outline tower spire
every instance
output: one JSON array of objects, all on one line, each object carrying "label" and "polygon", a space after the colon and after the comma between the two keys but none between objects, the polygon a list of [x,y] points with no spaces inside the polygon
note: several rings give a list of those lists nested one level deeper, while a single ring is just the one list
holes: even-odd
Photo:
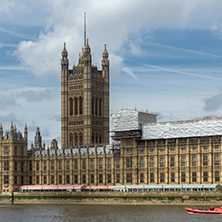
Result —
[{"label": "tower spire", "polygon": [[86,46],[86,12],[84,12],[84,46]]}]

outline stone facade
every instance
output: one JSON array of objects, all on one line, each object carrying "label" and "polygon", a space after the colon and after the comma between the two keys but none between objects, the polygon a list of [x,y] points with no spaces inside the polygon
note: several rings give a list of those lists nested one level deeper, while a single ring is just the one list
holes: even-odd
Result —
[{"label": "stone facade", "polygon": [[72,67],[72,69],[69,69],[68,53],[66,49],[66,44],[64,44],[64,48],[62,53],[61,66],[61,128],[62,148],[78,147],[84,145],[91,146],[97,144],[109,144],[109,66],[108,53],[106,49],[106,44],[102,57],[102,63],[101,61],[102,70],[98,70],[97,67],[92,65],[91,51],[87,38],[87,44],[83,48],[82,54],[79,58],[79,64]]}]

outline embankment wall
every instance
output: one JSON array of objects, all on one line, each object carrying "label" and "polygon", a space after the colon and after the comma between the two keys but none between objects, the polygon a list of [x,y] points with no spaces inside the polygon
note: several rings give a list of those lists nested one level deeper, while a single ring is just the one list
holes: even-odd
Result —
[{"label": "embankment wall", "polygon": [[114,204],[127,205],[183,205],[189,206],[196,205],[213,205],[222,206],[222,192],[39,192],[21,193],[17,192],[12,194],[4,194],[0,195],[0,204],[100,204],[104,205],[105,204],[110,205]]}]

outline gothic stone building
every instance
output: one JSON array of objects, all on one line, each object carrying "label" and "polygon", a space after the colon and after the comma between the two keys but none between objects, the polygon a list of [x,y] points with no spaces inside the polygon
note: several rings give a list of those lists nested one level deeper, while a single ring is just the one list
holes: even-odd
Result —
[{"label": "gothic stone building", "polygon": [[96,144],[109,144],[109,66],[108,53],[106,49],[106,44],[102,57],[102,70],[98,70],[97,67],[92,65],[91,52],[87,38],[87,44],[83,48],[82,54],[79,58],[79,64],[70,69],[69,68],[68,54],[66,49],[66,45],[64,43],[64,48],[62,53],[61,68],[61,123],[62,127],[61,131],[62,143],[62,148],[66,148],[82,145],[92,146]]},{"label": "gothic stone building", "polygon": [[26,125],[23,134],[16,129],[15,125],[11,125],[10,132],[3,133],[3,128],[0,124],[0,192],[7,192],[18,191],[20,185],[57,185],[82,184],[90,186],[104,185],[159,184],[204,184],[221,183],[222,179],[221,169],[222,153],[221,141],[222,137],[222,117],[213,117],[184,121],[157,123],[155,114],[133,110],[122,110],[112,115],[112,134],[113,144],[108,146],[109,140],[109,63],[106,45],[102,57],[102,71],[91,64],[91,55],[88,40],[79,59],[79,64],[69,69],[68,55],[65,44],[62,54],[61,67],[61,118],[62,149],[58,149],[57,140],[52,140],[50,148],[46,148],[41,139],[39,128],[37,130],[33,145],[28,150],[28,130]]}]

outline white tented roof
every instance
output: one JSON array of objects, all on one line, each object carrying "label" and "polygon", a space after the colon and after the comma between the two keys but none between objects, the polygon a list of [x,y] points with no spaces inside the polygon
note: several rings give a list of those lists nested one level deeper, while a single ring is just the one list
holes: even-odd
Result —
[{"label": "white tented roof", "polygon": [[143,124],[142,127],[142,138],[140,138],[146,140],[149,139],[162,139],[173,138],[194,137],[211,136],[222,135],[222,117],[204,117],[206,118],[192,120],[184,121],[167,122],[159,123],[151,123]]},{"label": "white tented roof", "polygon": [[113,114],[112,115],[112,131],[121,131],[140,130],[141,128],[141,124],[153,122],[156,122],[156,114],[146,113],[148,112],[142,112],[134,110],[125,109]]}]

